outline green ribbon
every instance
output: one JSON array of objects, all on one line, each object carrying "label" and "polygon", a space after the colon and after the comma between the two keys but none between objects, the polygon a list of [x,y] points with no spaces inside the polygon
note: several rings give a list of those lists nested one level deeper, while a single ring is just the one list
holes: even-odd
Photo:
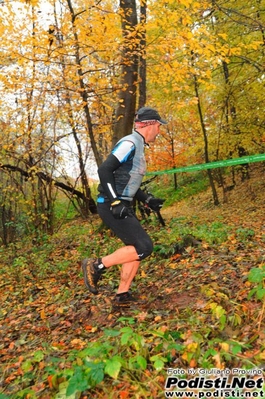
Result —
[{"label": "green ribbon", "polygon": [[180,167],[168,170],[152,172],[148,172],[147,175],[154,175],[152,174],[159,175],[176,173],[185,172],[190,172],[204,170],[217,168],[231,166],[256,162],[264,161],[265,159],[265,154],[257,154],[259,155],[243,156],[245,157],[236,158],[220,161],[211,162],[207,163]]}]

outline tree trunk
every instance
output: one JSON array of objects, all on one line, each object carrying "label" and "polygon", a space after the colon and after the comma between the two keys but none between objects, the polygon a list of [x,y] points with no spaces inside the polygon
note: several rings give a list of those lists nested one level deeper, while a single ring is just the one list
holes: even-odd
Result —
[{"label": "tree trunk", "polygon": [[138,107],[140,108],[144,106],[145,106],[146,102],[146,29],[145,25],[146,23],[147,9],[146,0],[141,1],[140,12],[140,25],[141,29],[139,34],[140,38],[140,42],[139,63],[139,94]]},{"label": "tree trunk", "polygon": [[98,166],[101,164],[102,160],[100,157],[98,150],[93,132],[92,124],[89,107],[88,106],[89,101],[88,100],[88,94],[83,78],[83,71],[81,61],[78,35],[75,26],[75,20],[82,12],[75,14],[71,0],[67,0],[67,2],[71,16],[72,27],[75,41],[75,58],[77,69],[79,81],[80,91],[80,95],[83,101],[83,108],[85,115],[86,119],[87,129],[89,135],[91,146],[96,162]]},{"label": "tree trunk", "polygon": [[[71,16],[72,27],[74,35],[75,41],[75,60],[77,67],[78,76],[80,91],[80,95],[82,99],[88,134],[90,139],[91,146],[96,162],[99,167],[102,161],[100,157],[93,132],[91,118],[89,109],[88,104],[88,94],[84,83],[83,76],[83,71],[81,61],[79,44],[79,40],[75,25],[75,19],[80,13],[76,15],[73,8],[71,0],[67,0],[68,5]],[[90,212],[95,213],[95,206],[94,201],[91,201],[91,192],[85,168],[84,158],[81,145],[74,123],[70,121],[74,121],[72,114],[71,102],[69,94],[67,91],[67,101],[69,105],[69,122],[71,126],[74,139],[77,147],[81,181],[84,193],[85,194],[82,209],[83,216],[87,217]]]},{"label": "tree trunk", "polygon": [[120,0],[120,7],[122,19],[123,48],[121,57],[122,59],[120,89],[113,128],[113,136],[112,141],[113,145],[121,138],[132,132],[136,106],[136,96],[138,76],[138,49],[139,51],[138,37],[135,36],[135,32],[137,28],[136,0]]},{"label": "tree trunk", "polygon": [[[227,126],[227,130],[228,132],[232,131],[232,134],[235,136],[239,135],[239,139],[237,139],[236,145],[230,150],[230,154],[236,153],[237,156],[241,157],[247,155],[247,151],[241,144],[241,138],[240,140],[241,131],[237,123],[237,112],[236,108],[231,99],[231,88],[230,75],[228,65],[226,61],[223,61],[222,63],[225,81],[226,87],[228,88],[227,92],[227,96],[225,102],[225,110],[227,117],[226,116]],[[249,177],[249,170],[248,172],[249,165],[245,164],[238,167],[242,174],[241,179],[243,181]],[[234,182],[235,184],[235,179],[234,175],[235,169],[232,167]]]},{"label": "tree trunk", "polygon": [[[208,147],[208,141],[206,129],[204,121],[203,116],[199,94],[198,82],[197,77],[198,76],[194,75],[194,84],[195,92],[197,99],[198,111],[202,130],[204,139],[204,149],[205,163],[209,163],[210,162],[209,158]],[[208,176],[213,195],[214,205],[219,205],[219,201],[217,193],[215,186],[213,177],[212,173],[210,169],[207,169]]]}]

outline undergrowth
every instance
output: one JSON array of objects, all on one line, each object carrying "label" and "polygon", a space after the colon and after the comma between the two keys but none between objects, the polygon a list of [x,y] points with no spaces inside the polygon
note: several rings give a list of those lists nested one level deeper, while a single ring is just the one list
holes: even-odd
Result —
[{"label": "undergrowth", "polygon": [[201,192],[204,192],[209,186],[209,180],[204,172],[197,172],[187,176],[186,174],[181,175],[177,180],[177,185],[175,188],[173,182],[173,175],[167,176],[162,178],[158,177],[155,181],[150,183],[147,187],[148,191],[152,192],[156,197],[162,198],[166,200],[166,205],[168,206],[176,203],[181,200],[189,198],[196,195]]},{"label": "undergrowth", "polygon": [[[132,287],[133,292],[138,292],[146,305],[116,313],[109,298],[116,289],[119,277],[115,268],[110,271],[100,287],[102,292],[97,298],[86,294],[78,262],[84,257],[95,257],[116,250],[121,243],[101,226],[96,217],[87,222],[80,220],[65,224],[61,230],[52,236],[44,236],[32,245],[29,237],[6,248],[0,248],[2,281],[0,287],[3,304],[0,310],[2,340],[0,344],[2,358],[0,386],[0,399],[48,399],[133,398],[137,399],[162,397],[168,369],[181,369],[188,379],[187,369],[215,369],[219,370],[237,368],[246,370],[261,369],[265,354],[264,337],[265,260],[264,255],[264,237],[253,223],[251,228],[242,224],[234,226],[221,217],[213,222],[204,222],[198,217],[169,218],[164,228],[159,226],[156,216],[152,214],[149,221],[143,221],[155,244],[154,254],[144,261]],[[184,298],[183,307],[177,300]],[[166,191],[160,191],[160,197],[166,195]],[[187,300],[193,292],[192,300]]]}]

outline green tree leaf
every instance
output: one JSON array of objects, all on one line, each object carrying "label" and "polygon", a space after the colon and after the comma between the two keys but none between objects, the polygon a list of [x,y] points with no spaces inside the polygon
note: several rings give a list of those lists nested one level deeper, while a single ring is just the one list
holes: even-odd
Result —
[{"label": "green tree leaf", "polygon": [[114,356],[113,358],[106,360],[105,371],[108,375],[115,379],[118,377],[122,365],[121,358],[118,356]]},{"label": "green tree leaf", "polygon": [[39,351],[34,352],[34,360],[37,362],[39,362],[43,360],[44,358],[44,354],[41,350],[37,350]]},{"label": "green tree leaf", "polygon": [[265,296],[265,288],[260,288],[262,289],[257,289],[256,295],[257,299],[262,300]]},{"label": "green tree leaf", "polygon": [[70,379],[66,390],[66,395],[67,397],[72,395],[76,392],[81,392],[86,389],[90,388],[87,377],[85,374],[84,369],[81,367],[75,367],[75,371],[73,375]]},{"label": "green tree leaf", "polygon": [[258,283],[262,281],[265,277],[265,270],[260,268],[252,268],[249,273],[248,278],[249,281],[254,283]]},{"label": "green tree leaf", "polygon": [[157,359],[154,363],[154,368],[157,370],[162,370],[164,366],[164,361],[161,359]]},{"label": "green tree leaf", "polygon": [[138,355],[136,359],[137,359],[137,362],[141,368],[141,369],[145,370],[147,366],[147,362],[145,358],[143,356],[139,355]]}]

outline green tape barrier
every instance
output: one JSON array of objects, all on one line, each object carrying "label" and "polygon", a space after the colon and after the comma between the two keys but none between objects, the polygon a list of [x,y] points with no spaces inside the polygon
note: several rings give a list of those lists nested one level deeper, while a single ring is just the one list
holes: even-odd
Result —
[{"label": "green tape barrier", "polygon": [[221,161],[217,161],[208,163],[193,165],[182,167],[180,167],[168,170],[152,172],[148,172],[147,175],[153,175],[153,174],[157,175],[177,173],[184,172],[190,172],[211,169],[223,167],[232,166],[243,164],[264,161],[265,159],[265,154],[257,154],[259,155],[244,156],[244,157],[225,160]]}]

